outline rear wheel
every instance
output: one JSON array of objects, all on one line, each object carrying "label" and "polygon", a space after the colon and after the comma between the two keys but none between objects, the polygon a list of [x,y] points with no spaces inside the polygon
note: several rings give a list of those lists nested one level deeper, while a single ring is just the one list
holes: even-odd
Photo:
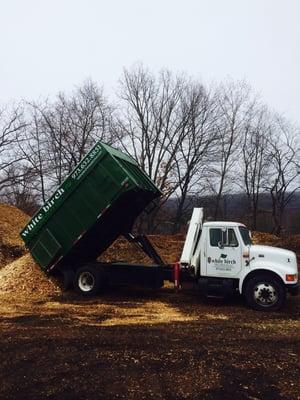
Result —
[{"label": "rear wheel", "polygon": [[58,283],[60,287],[63,291],[66,291],[72,288],[73,286],[75,271],[70,268],[66,266],[63,266],[54,271],[54,277],[55,275],[58,279]]},{"label": "rear wheel", "polygon": [[100,289],[104,284],[104,274],[101,268],[95,266],[89,265],[81,267],[76,271],[74,282],[74,287],[77,292],[87,297],[92,296],[97,294]]},{"label": "rear wheel", "polygon": [[265,311],[276,311],[280,309],[284,304],[286,299],[286,293],[285,288],[281,281],[277,278],[271,275],[266,274],[262,274],[253,277],[246,283],[245,292],[246,301],[250,307],[256,310]]}]

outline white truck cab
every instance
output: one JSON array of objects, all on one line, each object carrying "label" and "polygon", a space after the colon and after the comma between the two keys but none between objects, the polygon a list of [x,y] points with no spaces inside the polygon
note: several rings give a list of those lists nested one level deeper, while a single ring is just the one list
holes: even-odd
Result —
[{"label": "white truck cab", "polygon": [[285,301],[287,291],[297,295],[299,287],[298,280],[297,260],[294,252],[279,248],[252,244],[251,234],[245,225],[236,222],[218,221],[203,223],[203,208],[194,208],[180,262],[182,271],[187,270],[194,275],[198,282],[200,290],[206,295],[227,294],[237,292],[244,295],[249,305],[253,308],[259,310],[277,310],[282,307]]}]

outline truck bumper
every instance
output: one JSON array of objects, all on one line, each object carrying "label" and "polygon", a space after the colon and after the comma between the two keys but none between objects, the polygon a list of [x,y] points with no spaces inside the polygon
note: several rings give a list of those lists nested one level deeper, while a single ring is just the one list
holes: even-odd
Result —
[{"label": "truck bumper", "polygon": [[289,284],[285,285],[288,293],[289,293],[293,296],[299,295],[300,291],[300,283],[298,282],[294,284]]}]

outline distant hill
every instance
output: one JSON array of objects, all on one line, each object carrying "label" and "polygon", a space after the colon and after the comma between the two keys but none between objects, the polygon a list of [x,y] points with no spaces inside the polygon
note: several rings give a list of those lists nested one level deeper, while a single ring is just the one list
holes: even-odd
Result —
[{"label": "distant hill", "polygon": [[[224,194],[221,203],[221,213],[218,219],[229,220],[234,220],[243,222],[249,225],[251,218],[251,212],[248,203],[247,196],[243,193]],[[287,206],[284,219],[284,224],[288,233],[300,233],[300,191],[293,196],[293,198]],[[262,193],[259,197],[259,216],[257,229],[264,231],[271,232],[273,227],[272,216],[272,205],[271,196],[266,193]],[[193,207],[204,207],[206,217],[212,216],[214,208],[214,198],[210,196],[189,196],[186,201],[185,210],[185,214],[183,219],[183,223],[189,220]],[[177,201],[176,198],[171,198],[167,201],[166,208],[169,214],[175,214]]]}]

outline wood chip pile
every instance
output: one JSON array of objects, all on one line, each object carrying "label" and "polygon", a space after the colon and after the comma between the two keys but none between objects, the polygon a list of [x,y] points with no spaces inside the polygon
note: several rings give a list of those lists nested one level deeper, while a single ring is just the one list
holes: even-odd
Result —
[{"label": "wood chip pile", "polygon": [[[148,257],[145,254],[136,244],[129,243],[125,238],[120,237],[115,243],[102,254],[99,259],[100,261],[111,262],[123,261],[131,263],[140,263],[153,264],[153,261]],[[173,263],[179,260],[182,250],[185,238],[185,236],[180,234],[181,235],[149,235],[148,238],[165,263]]]},{"label": "wood chip pile", "polygon": [[49,296],[57,294],[61,292],[61,290],[52,276],[50,280],[35,262],[29,254],[27,254],[7,265],[0,270],[0,293],[5,294],[9,293],[17,295],[44,295]]},{"label": "wood chip pile", "polygon": [[23,255],[26,250],[23,242],[19,235],[20,230],[25,226],[29,219],[29,216],[24,213],[16,207],[4,204],[0,204],[0,268],[10,262]]},{"label": "wood chip pile", "polygon": [[273,246],[280,241],[280,238],[277,236],[276,235],[264,232],[259,232],[256,231],[252,232],[252,239],[254,244],[260,244]]}]

